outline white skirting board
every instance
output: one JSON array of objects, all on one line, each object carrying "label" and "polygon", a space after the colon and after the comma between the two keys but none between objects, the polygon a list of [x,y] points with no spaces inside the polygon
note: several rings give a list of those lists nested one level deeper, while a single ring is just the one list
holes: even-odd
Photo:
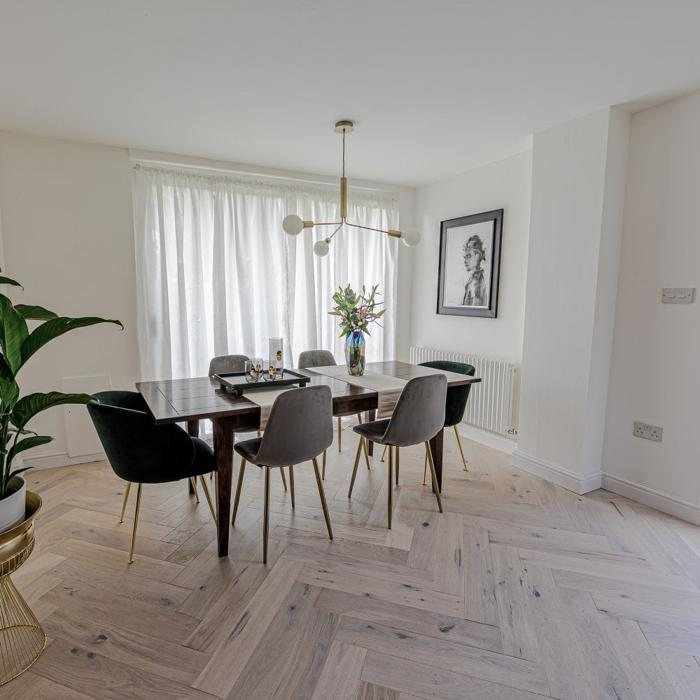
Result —
[{"label": "white skirting board", "polygon": [[513,453],[513,465],[538,476],[578,494],[584,494],[602,487],[602,471],[584,478],[571,471],[553,463],[538,459],[517,449]]},{"label": "white skirting board", "polygon": [[700,525],[700,505],[689,502],[627,480],[604,473],[602,481],[602,487],[607,490],[643,504],[696,525]]},{"label": "white skirting board", "polygon": [[[465,423],[459,423],[458,428],[461,436],[465,438],[479,443],[508,454],[512,454],[517,446],[516,442],[501,435],[487,431]],[[451,427],[448,431],[452,431]]]},{"label": "white skirting board", "polygon": [[107,458],[103,452],[70,457],[66,451],[26,457],[22,462],[22,466],[34,469],[49,469],[104,460]]}]

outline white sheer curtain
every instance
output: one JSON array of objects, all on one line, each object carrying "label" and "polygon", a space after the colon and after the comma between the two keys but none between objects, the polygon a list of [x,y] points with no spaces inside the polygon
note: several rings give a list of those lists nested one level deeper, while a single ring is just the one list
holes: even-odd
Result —
[{"label": "white sheer curtain", "polygon": [[[301,350],[322,348],[332,350],[340,363],[344,354],[336,320],[327,313],[332,304],[331,295],[338,286],[350,283],[355,288],[379,284],[387,310],[382,327],[372,327],[367,349],[367,361],[390,359],[394,356],[396,288],[396,240],[377,233],[345,229],[334,238],[329,256],[320,259],[312,253],[313,242],[322,236],[320,229],[293,237],[285,235],[280,225],[286,213],[297,213],[305,219],[331,221],[338,220],[338,188],[175,171],[138,164],[133,169],[134,216],[138,298],[138,331],[143,379],[176,378],[206,375],[211,356],[238,353],[267,358],[269,337],[285,337],[287,363],[294,364]],[[399,227],[395,194],[351,189],[349,219],[360,224],[385,229]]]}]

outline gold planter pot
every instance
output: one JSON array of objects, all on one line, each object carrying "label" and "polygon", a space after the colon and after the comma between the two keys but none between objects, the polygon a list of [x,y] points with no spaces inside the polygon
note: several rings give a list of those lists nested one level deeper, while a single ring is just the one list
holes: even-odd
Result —
[{"label": "gold planter pot", "polygon": [[23,522],[9,530],[0,534],[0,685],[7,683],[25,671],[35,662],[42,652],[46,643],[46,636],[37,619],[22,596],[11,581],[10,574],[17,570],[29,557],[34,547],[34,518],[41,507],[42,501],[38,494],[27,490],[26,516]]}]

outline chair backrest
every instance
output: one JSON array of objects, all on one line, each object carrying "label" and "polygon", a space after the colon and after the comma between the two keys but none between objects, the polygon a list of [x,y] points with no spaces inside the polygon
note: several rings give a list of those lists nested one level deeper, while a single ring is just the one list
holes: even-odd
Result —
[{"label": "chair backrest", "polygon": [[313,386],[308,388],[292,389],[279,395],[272,407],[257,456],[257,464],[269,466],[284,466],[298,464],[318,456],[333,443],[332,392],[328,386]]},{"label": "chair backrest", "polygon": [[88,411],[113,470],[123,480],[140,483],[159,483],[175,481],[189,475],[189,470],[194,458],[194,445],[189,435],[176,424],[157,426],[142,397],[137,392],[121,391],[108,391],[95,394],[93,400],[87,404]]},{"label": "chair backrest", "polygon": [[335,365],[337,364],[335,358],[331,352],[326,350],[308,350],[300,353],[297,365],[297,369],[303,369]]},{"label": "chair backrest", "polygon": [[384,441],[391,445],[408,446],[418,444],[432,439],[444,426],[447,383],[446,375],[437,374],[412,378],[405,385],[394,410],[384,435]]},{"label": "chair backrest", "polygon": [[216,374],[245,372],[245,364],[250,358],[245,355],[233,354],[235,355],[223,355],[212,358],[210,362],[208,374],[210,377]]},{"label": "chair backrest", "polygon": [[[472,385],[467,384],[458,386],[449,386],[447,390],[445,423],[445,427],[449,427],[457,424],[462,421]],[[421,363],[421,366],[472,376],[475,374],[475,368],[469,364],[450,361],[437,360]]]}]

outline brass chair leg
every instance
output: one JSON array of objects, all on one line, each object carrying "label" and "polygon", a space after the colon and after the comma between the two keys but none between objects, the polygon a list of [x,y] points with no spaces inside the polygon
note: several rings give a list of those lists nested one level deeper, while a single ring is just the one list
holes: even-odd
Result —
[{"label": "brass chair leg", "polygon": [[387,515],[388,529],[391,529],[392,525],[392,489],[393,454],[393,448],[389,446],[388,475],[388,513]]},{"label": "brass chair leg", "polygon": [[280,473],[285,493],[288,490],[287,485],[287,483],[284,471],[284,467],[280,467]]},{"label": "brass chair leg", "polygon": [[196,504],[200,504],[200,501],[196,485],[196,480],[194,477],[190,477],[190,484],[192,488],[196,500]]},{"label": "brass chair leg", "polygon": [[457,442],[463,463],[463,471],[469,471],[468,467],[468,463],[465,458],[462,445],[460,435],[456,424],[453,426]]},{"label": "brass chair leg", "polygon": [[326,467],[327,454],[327,450],[323,450],[322,469],[322,479],[326,480],[325,479]]},{"label": "brass chair leg", "polygon": [[131,486],[131,482],[126,482],[126,487],[124,496],[123,501],[119,523],[121,525],[124,521],[124,517],[125,511],[127,504]]},{"label": "brass chair leg", "polygon": [[200,475],[199,477],[201,485],[211,513],[215,523],[218,523],[216,513],[204,476]]},{"label": "brass chair leg", "polygon": [[385,445],[381,455],[380,460],[382,462],[384,462],[387,450],[388,449],[388,445]]},{"label": "brass chair leg", "polygon": [[437,500],[439,511],[441,514],[443,511],[443,509],[440,491],[435,470],[433,458],[432,453],[429,448],[429,444],[426,442],[426,446],[428,449],[428,458],[431,474],[432,483],[434,492]]},{"label": "brass chair leg", "polygon": [[289,465],[289,478],[290,486],[291,504],[293,510],[295,507],[295,497],[294,476],[293,465]]},{"label": "brass chair leg", "polygon": [[341,452],[342,450],[342,421],[340,415],[337,419],[338,427],[338,451]]},{"label": "brass chair leg", "polygon": [[[365,459],[366,465],[368,470],[371,470],[371,466],[366,442],[363,440],[363,448]],[[358,420],[358,425],[363,423],[362,414],[358,412],[357,416]]]},{"label": "brass chair leg", "polygon": [[395,451],[395,483],[398,488],[399,482],[400,458],[400,449],[397,445],[394,449]]},{"label": "brass chair leg", "polygon": [[139,482],[137,490],[136,503],[134,515],[134,520],[131,544],[128,563],[131,564],[134,560],[133,555],[135,543],[140,505],[142,489],[142,484]]},{"label": "brass chair leg", "polygon": [[356,453],[354,463],[348,494],[348,498],[350,499],[352,494],[353,489],[357,473],[362,445],[364,441],[363,437],[360,436]]},{"label": "brass chair leg", "polygon": [[329,537],[329,539],[333,540],[333,536],[330,518],[324,491],[323,485],[319,471],[317,460],[317,458],[313,458],[313,465],[323,511]]},{"label": "brass chair leg", "polygon": [[422,485],[425,486],[426,484],[427,469],[428,463],[428,456],[429,448],[426,447],[426,449],[424,457],[424,467]]},{"label": "brass chair leg", "polygon": [[269,508],[270,486],[270,467],[265,465],[264,488],[264,509],[263,532],[263,564],[267,563],[269,525]]},{"label": "brass chair leg", "polygon": [[246,466],[246,462],[245,458],[241,458],[241,462],[240,466],[236,492],[234,500],[231,525],[235,528],[235,521],[240,500],[241,493],[245,467]]}]

